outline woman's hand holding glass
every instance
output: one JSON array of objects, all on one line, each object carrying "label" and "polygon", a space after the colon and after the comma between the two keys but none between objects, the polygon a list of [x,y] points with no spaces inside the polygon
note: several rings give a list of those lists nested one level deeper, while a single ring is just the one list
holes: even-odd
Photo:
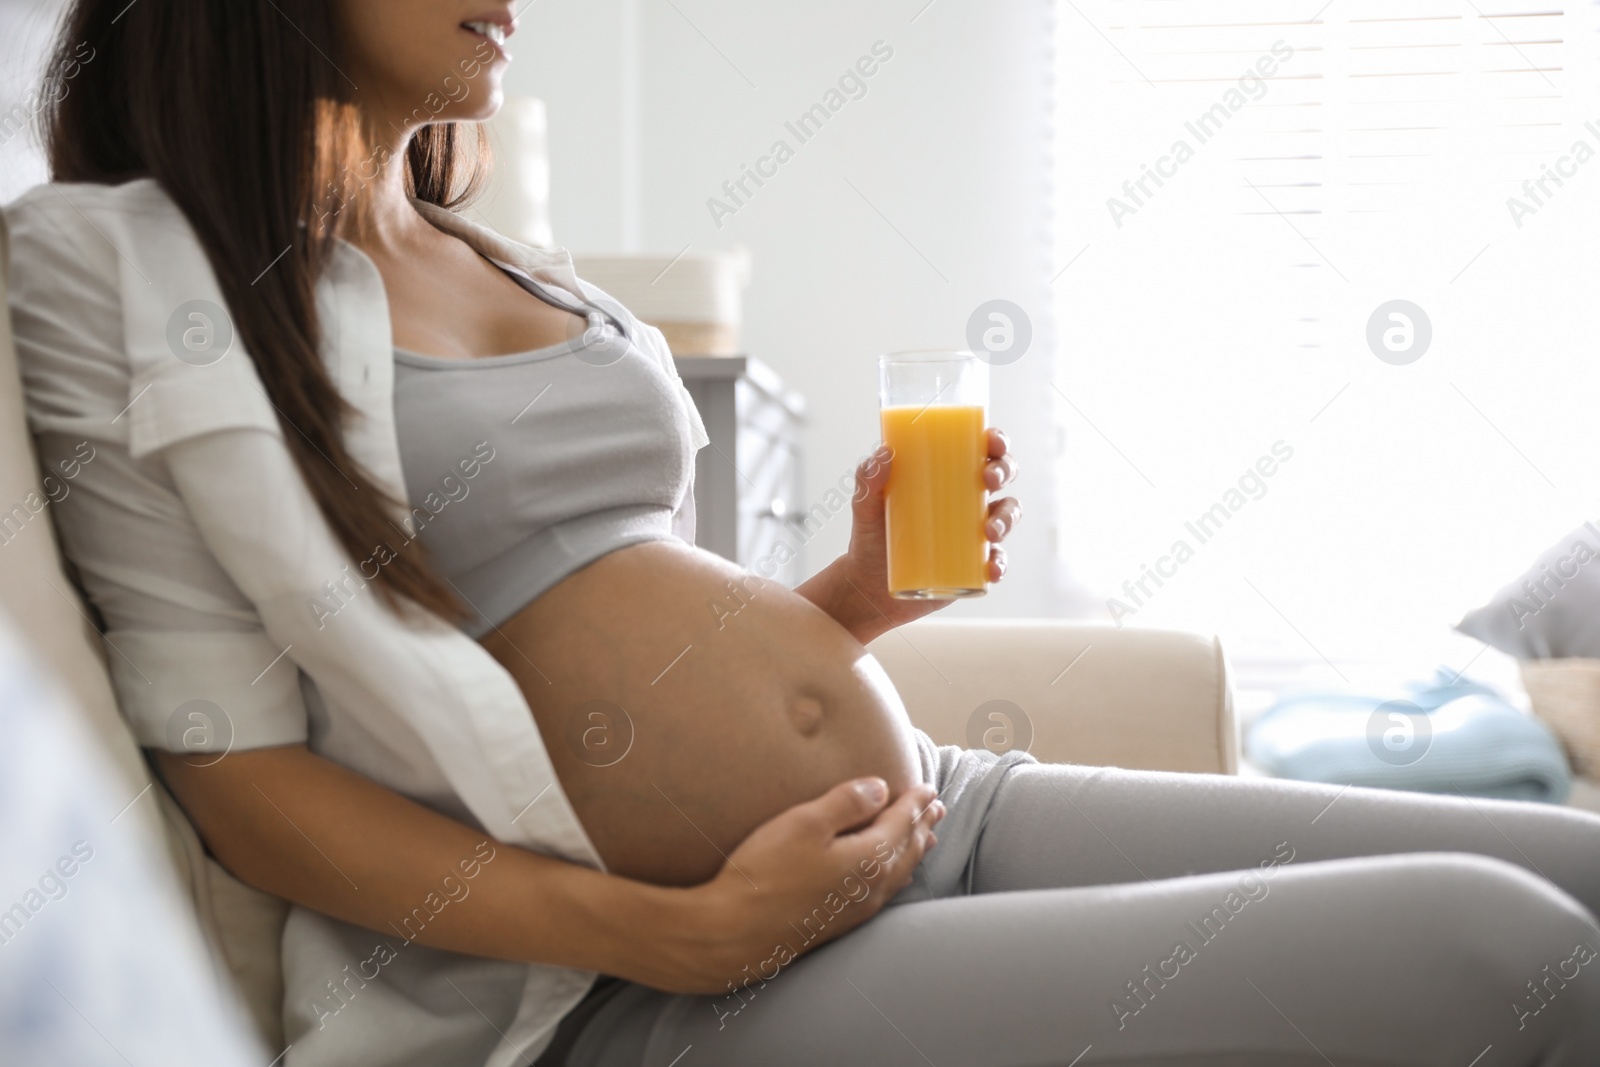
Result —
[{"label": "woman's hand holding glass", "polygon": [[[795,590],[823,608],[863,643],[899,626],[943,608],[951,601],[898,599],[890,594],[888,578],[888,539],[885,492],[894,458],[887,445],[882,445],[856,468],[851,535],[847,552]],[[988,545],[986,576],[990,583],[1002,581],[1008,567],[1003,542],[1015,528],[1023,512],[1018,501],[1010,496],[988,502],[983,532]],[[1002,430],[986,429],[987,458],[983,471],[983,485],[988,492],[996,493],[1015,480],[1019,465]]]}]

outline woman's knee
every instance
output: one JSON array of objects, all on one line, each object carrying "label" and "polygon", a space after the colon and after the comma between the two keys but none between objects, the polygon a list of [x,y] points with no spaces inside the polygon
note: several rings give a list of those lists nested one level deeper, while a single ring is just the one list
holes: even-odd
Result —
[{"label": "woman's knee", "polygon": [[1430,948],[1446,953],[1441,965],[1459,968],[1457,980],[1475,983],[1492,996],[1503,996],[1511,1015],[1521,1015],[1523,1003],[1531,1017],[1541,1015],[1559,999],[1564,1010],[1600,1011],[1600,929],[1582,903],[1543,877],[1513,863],[1472,854],[1440,853],[1410,857],[1416,867],[1396,880],[1396,890],[1420,895],[1424,912],[1431,914],[1435,945]]},{"label": "woman's knee", "polygon": [[1413,877],[1427,885],[1442,908],[1460,913],[1462,921],[1487,920],[1497,916],[1505,923],[1521,922],[1533,928],[1547,923],[1594,931],[1594,917],[1571,895],[1535,871],[1509,861],[1473,853],[1442,852],[1415,854],[1417,871]]},{"label": "woman's knee", "polygon": [[[1510,1062],[1568,1062],[1538,1058],[1560,1046],[1600,1052],[1600,956],[1600,930],[1587,910],[1559,887],[1516,864],[1475,854],[1440,852],[1313,862],[1282,871],[1273,892],[1287,891],[1276,934],[1310,928],[1310,951],[1321,963],[1306,987],[1370,1029],[1402,1044],[1418,1037],[1412,1029],[1419,1018],[1454,1019],[1457,1024],[1431,1037],[1432,1055],[1417,1062],[1466,1063],[1488,1043],[1515,1054]],[[1304,1004],[1315,1005],[1318,997],[1307,994]]]}]

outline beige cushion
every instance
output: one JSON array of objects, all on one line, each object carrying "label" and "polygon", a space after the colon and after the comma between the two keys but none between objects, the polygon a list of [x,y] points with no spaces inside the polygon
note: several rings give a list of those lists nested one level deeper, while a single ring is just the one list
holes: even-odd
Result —
[{"label": "beige cushion", "polygon": [[934,617],[906,626],[873,642],[869,647],[896,685],[914,722],[939,743],[984,747],[985,730],[1033,735],[1027,750],[1041,760],[1139,769],[1237,774],[1238,744],[1226,664],[1216,639],[1184,633],[1093,625],[1057,620],[951,620]]},{"label": "beige cushion", "polygon": [[[155,782],[116,705],[105,664],[106,648],[62,566],[26,420],[8,312],[0,315],[0,508],[4,531],[0,548],[0,600],[42,670],[67,691],[112,759],[123,795],[137,800],[119,819],[142,821],[154,840],[167,840],[172,870],[195,903],[197,916],[214,953],[218,983],[238,989],[269,1046],[282,1049],[282,978],[279,948],[287,904],[236,881],[205,853],[194,830],[167,792]],[[0,216],[0,308],[5,308],[5,280],[9,273],[8,235]]]}]

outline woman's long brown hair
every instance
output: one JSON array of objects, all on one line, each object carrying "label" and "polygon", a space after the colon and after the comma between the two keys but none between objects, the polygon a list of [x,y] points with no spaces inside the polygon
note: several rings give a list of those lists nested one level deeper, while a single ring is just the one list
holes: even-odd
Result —
[{"label": "woman's long brown hair", "polygon": [[[320,353],[315,285],[334,248],[342,209],[359,200],[361,183],[373,175],[373,155],[364,145],[352,88],[339,69],[334,5],[328,0],[76,0],[64,17],[43,89],[41,125],[53,181],[112,184],[152,177],[187,216],[220,284],[233,325],[280,417],[287,446],[330,527],[353,561],[383,560],[375,580],[387,603],[398,608],[400,596],[451,619],[462,617],[461,604],[419,551],[404,551],[405,534],[392,522],[400,503],[389,498],[345,447],[340,422],[354,413],[338,392]],[[452,122],[423,126],[410,141],[406,168],[413,196],[453,208],[478,194],[489,159],[481,125],[470,138]]]}]

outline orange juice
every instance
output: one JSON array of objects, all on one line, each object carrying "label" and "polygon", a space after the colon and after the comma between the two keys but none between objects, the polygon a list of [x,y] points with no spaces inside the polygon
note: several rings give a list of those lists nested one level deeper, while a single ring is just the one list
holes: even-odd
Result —
[{"label": "orange juice", "polygon": [[987,542],[982,531],[986,516],[986,492],[981,478],[987,454],[984,407],[976,405],[887,406],[881,409],[882,437],[893,452],[887,490],[888,578],[890,592],[897,596],[940,598],[980,595],[986,590]]}]

